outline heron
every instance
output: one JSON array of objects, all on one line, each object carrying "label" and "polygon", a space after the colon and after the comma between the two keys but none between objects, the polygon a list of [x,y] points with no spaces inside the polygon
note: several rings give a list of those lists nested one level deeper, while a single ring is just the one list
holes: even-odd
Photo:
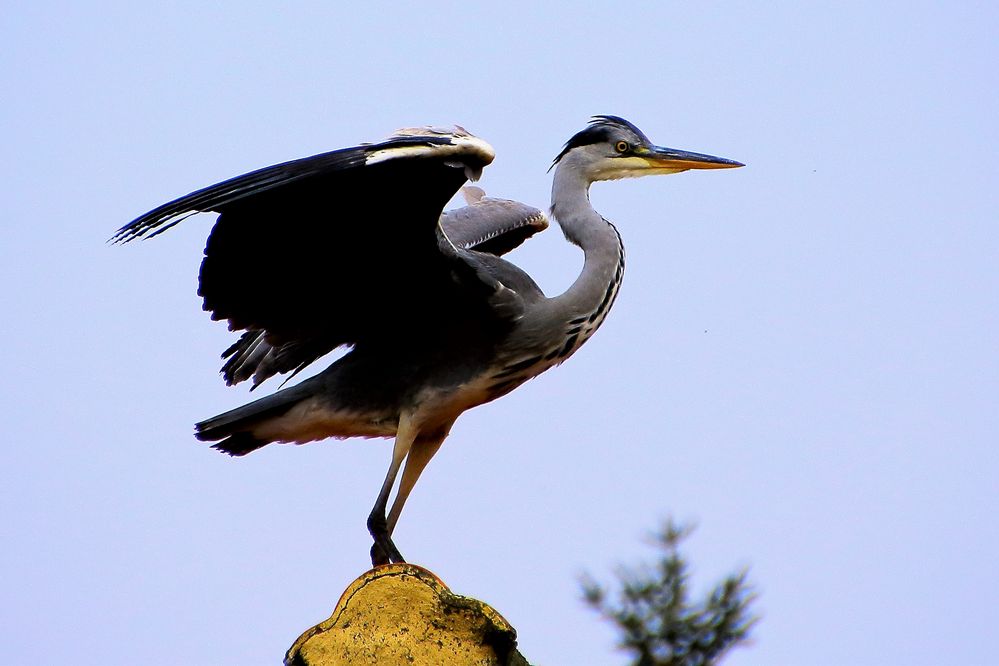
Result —
[{"label": "heron", "polygon": [[549,298],[526,272],[502,257],[549,223],[537,208],[467,190],[468,206],[444,213],[445,206],[468,181],[476,181],[495,155],[490,145],[462,128],[404,128],[382,141],[336,150],[253,171],[165,203],[120,228],[111,239],[115,244],[155,236],[196,213],[217,213],[200,268],[198,293],[213,320],[225,320],[241,337],[223,353],[222,377],[231,385],[253,378],[253,388],[277,374],[292,376],[337,349],[343,354],[322,371],[298,383],[196,424],[195,437],[232,456],[243,456],[273,442],[298,444],[331,438],[394,438],[390,462],[367,522],[372,566],[405,560],[391,538],[407,498],[461,413],[494,400],[572,356],[600,328],[617,296],[624,272],[624,249],[619,231],[590,205],[589,188],[596,181],[744,166],[733,160],[654,145],[631,121],[601,114],[572,136],[555,157],[550,212],[569,242],[581,248],[585,259],[578,277],[565,292]]}]

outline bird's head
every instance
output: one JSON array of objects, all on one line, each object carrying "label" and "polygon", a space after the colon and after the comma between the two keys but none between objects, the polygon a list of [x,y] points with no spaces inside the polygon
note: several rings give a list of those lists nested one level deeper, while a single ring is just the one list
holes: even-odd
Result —
[{"label": "bird's head", "polygon": [[633,124],[617,116],[600,115],[593,118],[587,127],[573,136],[555,159],[552,166],[562,166],[577,170],[589,181],[610,180],[660,174],[671,174],[693,169],[714,169],[742,167],[742,163],[714,156],[662,147],[655,145]]}]

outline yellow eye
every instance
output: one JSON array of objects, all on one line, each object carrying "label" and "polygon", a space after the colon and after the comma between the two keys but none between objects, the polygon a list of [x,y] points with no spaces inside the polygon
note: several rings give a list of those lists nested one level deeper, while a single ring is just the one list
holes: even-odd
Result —
[{"label": "yellow eye", "polygon": [[620,141],[616,143],[615,148],[619,153],[626,153],[629,149],[629,144],[624,141]]}]

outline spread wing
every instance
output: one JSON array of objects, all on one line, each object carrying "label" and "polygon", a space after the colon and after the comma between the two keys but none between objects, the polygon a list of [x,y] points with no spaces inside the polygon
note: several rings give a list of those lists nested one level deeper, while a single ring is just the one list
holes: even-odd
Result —
[{"label": "spread wing", "polygon": [[[154,209],[120,229],[113,238],[116,243],[156,235],[198,211],[220,213],[206,245],[198,291],[213,319],[228,320],[231,329],[247,331],[227,352],[230,359],[271,358],[262,376],[299,369],[338,346],[390,345],[401,336],[431,337],[443,330],[484,329],[517,315],[512,295],[463,250],[452,245],[437,225],[444,205],[468,178],[475,178],[493,158],[492,147],[459,128],[447,131],[424,128],[401,131],[383,142],[330,152],[258,170],[198,191]],[[243,378],[231,373],[226,375],[230,383]]]}]

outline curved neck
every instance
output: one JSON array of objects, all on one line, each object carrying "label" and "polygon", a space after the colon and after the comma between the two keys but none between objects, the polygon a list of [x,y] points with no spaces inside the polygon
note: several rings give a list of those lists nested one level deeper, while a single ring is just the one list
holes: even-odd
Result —
[{"label": "curved neck", "polygon": [[584,264],[581,273],[567,291],[551,300],[571,317],[596,315],[593,322],[599,325],[614,299],[624,270],[624,252],[620,237],[615,227],[594,210],[589,200],[588,192],[591,181],[584,172],[570,161],[562,161],[556,169],[553,182],[551,213],[562,229],[566,239],[582,248],[584,255]]}]

